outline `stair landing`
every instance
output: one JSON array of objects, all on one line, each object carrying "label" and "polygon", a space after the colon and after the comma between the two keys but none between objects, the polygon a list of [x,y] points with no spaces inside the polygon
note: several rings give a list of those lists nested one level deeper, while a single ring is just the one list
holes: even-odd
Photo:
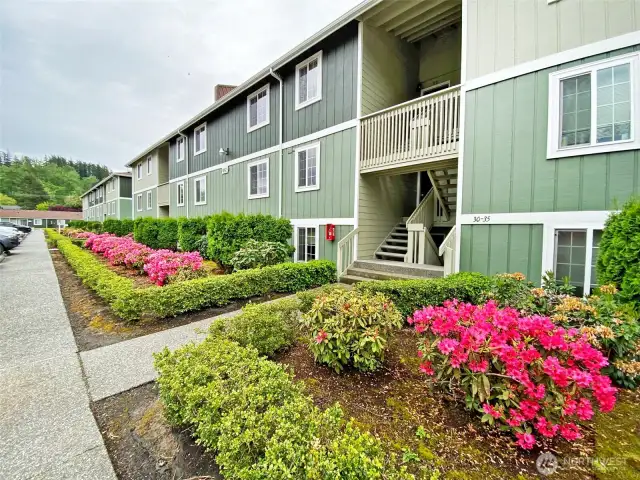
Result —
[{"label": "stair landing", "polygon": [[376,260],[357,260],[340,279],[341,283],[353,284],[361,281],[378,280],[405,280],[435,278],[444,276],[444,267],[436,265],[426,265],[410,264],[401,262],[375,259]]}]

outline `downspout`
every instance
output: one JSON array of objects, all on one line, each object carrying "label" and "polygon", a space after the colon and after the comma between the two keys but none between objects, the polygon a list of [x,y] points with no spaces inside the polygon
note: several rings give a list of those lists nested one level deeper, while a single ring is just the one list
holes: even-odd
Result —
[{"label": "downspout", "polygon": [[[184,200],[186,208],[186,217],[189,218],[189,201],[188,197],[189,177],[189,161],[188,146],[189,142],[187,137],[178,129],[178,135],[184,138],[185,144],[185,152],[186,172],[186,179],[184,191],[184,196],[185,196]],[[177,151],[176,154],[177,156]]]},{"label": "downspout", "polygon": [[279,143],[278,148],[279,153],[278,164],[279,190],[278,203],[278,217],[282,218],[282,208],[283,178],[283,151],[282,147],[283,143],[283,78],[271,68],[270,70],[270,74],[279,81]]}]

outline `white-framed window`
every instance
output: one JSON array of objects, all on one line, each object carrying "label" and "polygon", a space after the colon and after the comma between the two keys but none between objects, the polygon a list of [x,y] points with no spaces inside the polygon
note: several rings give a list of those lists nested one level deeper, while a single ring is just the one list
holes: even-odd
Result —
[{"label": "white-framed window", "polygon": [[142,177],[142,163],[139,163],[137,166],[137,178],[139,181]]},{"label": "white-framed window", "polygon": [[184,206],[184,181],[182,181],[177,183],[177,206]]},{"label": "white-framed window", "polygon": [[295,191],[300,192],[320,189],[320,143],[303,146],[295,150]]},{"label": "white-framed window", "polygon": [[206,123],[194,128],[194,155],[196,155],[205,152],[207,147],[206,136]]},{"label": "white-framed window", "polygon": [[185,158],[186,151],[185,146],[186,148],[186,142],[185,137],[180,137],[177,139],[176,146],[176,152],[177,162],[182,162]]},{"label": "white-framed window", "polygon": [[247,97],[247,133],[269,124],[270,120],[270,86],[268,84]]},{"label": "white-framed window", "polygon": [[151,210],[152,208],[152,191],[150,190],[146,192],[146,208],[147,210]]},{"label": "white-framed window", "polygon": [[34,219],[34,225],[39,226],[43,225],[42,224],[42,219]]},{"label": "white-framed window", "polygon": [[248,179],[248,199],[261,198],[269,197],[269,159],[266,158],[249,163],[247,167]]},{"label": "white-framed window", "polygon": [[296,98],[295,105],[296,110],[303,108],[322,99],[322,51],[320,51],[297,65],[296,67],[295,90],[295,94]]},{"label": "white-framed window", "polygon": [[575,292],[577,296],[587,295],[598,285],[596,269],[597,260],[604,224],[594,223],[586,224],[559,224],[545,225],[544,240],[547,258],[543,258],[543,271],[553,270],[555,280],[559,283],[564,283],[565,279],[576,288]]},{"label": "white-framed window", "polygon": [[194,183],[194,190],[195,194],[194,203],[196,205],[201,205],[206,204],[206,176],[195,178]]},{"label": "white-framed window", "polygon": [[296,262],[304,262],[318,258],[319,250],[317,244],[319,228],[318,226],[301,226],[295,228],[295,237],[294,241],[296,250],[295,255]]},{"label": "white-framed window", "polygon": [[107,214],[110,215],[112,214],[112,204],[110,201],[107,205]]},{"label": "white-framed window", "polygon": [[57,225],[61,226],[65,226],[66,225],[66,221],[63,219],[58,219],[57,221]]},{"label": "white-framed window", "polygon": [[142,194],[138,194],[136,197],[136,207],[137,211],[142,211]]},{"label": "white-framed window", "polygon": [[152,171],[152,156],[148,156],[146,160],[146,165],[147,175],[151,175]]},{"label": "white-framed window", "polygon": [[556,158],[635,149],[640,149],[640,112],[638,80],[638,67],[640,54],[634,53],[591,63],[549,74],[549,111],[547,157]]}]

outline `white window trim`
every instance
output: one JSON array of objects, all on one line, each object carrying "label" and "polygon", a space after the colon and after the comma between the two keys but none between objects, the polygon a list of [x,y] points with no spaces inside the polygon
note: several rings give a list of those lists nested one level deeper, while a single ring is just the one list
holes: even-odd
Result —
[{"label": "white window trim", "polygon": [[[201,176],[194,179],[194,205],[205,205],[207,202],[207,192],[206,187],[207,179],[206,174],[205,176]],[[196,187],[196,183],[198,182],[201,181],[202,183],[201,189],[204,193],[204,201],[197,201],[196,194],[197,191]]]},{"label": "white window trim", "polygon": [[137,194],[136,199],[136,211],[143,211],[142,204],[142,194]]},{"label": "white window trim", "polygon": [[[294,256],[294,262],[299,263],[304,263],[311,260],[315,260],[319,259],[320,241],[320,224],[307,224],[305,225],[294,225],[294,245],[295,249]],[[299,245],[299,234],[298,230],[302,228],[306,229],[309,228],[315,228],[316,234],[316,239],[315,258],[306,258],[306,251],[305,254],[305,260],[303,261],[298,259]]]},{"label": "white window trim", "polygon": [[593,236],[594,230],[604,230],[604,222],[595,220],[591,222],[577,222],[565,221],[544,223],[543,228],[542,265],[542,274],[549,270],[554,271],[555,267],[556,248],[555,233],[558,230],[583,230],[587,232],[586,242],[585,275],[583,289],[585,295],[589,294],[591,287],[591,268],[592,258]]},{"label": "white window trim", "polygon": [[[182,181],[177,183],[176,192],[176,200],[177,206],[184,206],[185,204],[185,192],[184,188],[186,182]],[[182,202],[180,202],[180,187],[182,187]]]},{"label": "white window trim", "polygon": [[[640,149],[640,90],[639,85],[640,77],[638,70],[640,53],[622,55],[549,74],[548,120],[547,139],[547,158],[551,159],[620,151]],[[615,141],[596,145],[597,111],[596,105],[597,79],[596,70],[612,67],[626,63],[630,63],[631,105],[631,120],[632,124],[631,139],[622,141]],[[561,105],[560,90],[560,81],[586,73],[591,73],[591,134],[592,144],[566,147],[559,147],[560,133],[560,109]]]},{"label": "white window trim", "polygon": [[[248,163],[247,168],[247,189],[248,199],[254,199],[265,198],[269,197],[270,172],[269,171],[269,158],[265,158],[259,160]],[[267,174],[266,181],[267,179],[266,193],[260,194],[260,193],[252,195],[251,192],[251,175],[250,173],[251,167],[260,165],[261,164],[266,164],[267,168],[266,172]]]},{"label": "white window trim", "polygon": [[[184,161],[186,154],[185,156],[186,150],[186,141],[185,137],[178,137],[177,141],[176,142],[176,163]],[[180,156],[180,144],[182,141],[183,149],[182,156]]]},{"label": "white window trim", "polygon": [[[315,54],[296,65],[295,70],[295,110],[299,110],[319,101],[322,99],[322,76],[323,72],[322,67],[322,49]],[[316,59],[318,60],[319,75],[318,80],[318,96],[312,99],[308,99],[304,102],[299,102],[299,69]]]},{"label": "white window trim", "polygon": [[147,175],[151,175],[152,173],[152,157],[153,156],[149,155],[146,160],[147,174]]},{"label": "white window trim", "polygon": [[42,226],[42,219],[34,219],[34,225],[38,226]]},{"label": "white window trim", "polygon": [[151,210],[152,208],[153,200],[152,191],[150,190],[146,192],[146,210]]},{"label": "white window trim", "polygon": [[[270,85],[268,84],[263,87],[248,96],[247,97],[246,106],[247,104],[247,133],[254,131],[267,125],[270,123]],[[252,127],[250,124],[250,100],[258,95],[266,90],[266,99],[267,103],[266,110],[266,118],[264,122],[258,123]]]},{"label": "white window trim", "polygon": [[142,177],[142,163],[138,163],[137,168],[136,166],[137,178],[139,181]]},{"label": "white window trim", "polygon": [[[295,158],[294,163],[294,182],[295,192],[298,193],[312,191],[320,189],[320,172],[321,156],[320,158],[321,151],[319,141],[314,143],[305,145],[295,149],[294,154]],[[316,165],[316,185],[310,187],[308,186],[304,186],[302,187],[298,185],[298,153],[303,150],[308,150],[312,148],[317,148],[317,152],[316,157],[317,160]]]},{"label": "white window trim", "polygon": [[[194,151],[194,155],[197,155],[206,152],[207,148],[207,126],[206,122],[194,128],[194,148],[193,146]],[[196,133],[202,129],[203,131],[203,147],[201,150],[197,150],[196,147],[197,146],[196,139]]]}]

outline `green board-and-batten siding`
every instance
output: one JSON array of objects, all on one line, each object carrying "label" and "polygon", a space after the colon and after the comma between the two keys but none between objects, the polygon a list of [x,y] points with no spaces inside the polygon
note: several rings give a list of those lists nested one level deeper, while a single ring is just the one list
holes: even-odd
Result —
[{"label": "green board-and-batten siding", "polygon": [[548,94],[548,75],[555,71],[638,50],[634,47],[536,72],[468,92],[466,98],[464,171],[462,213],[488,213],[610,210],[640,191],[640,151],[631,151],[547,160]]},{"label": "green board-and-batten siding", "polygon": [[478,272],[489,275],[507,272],[511,273],[518,272],[525,274],[527,278],[535,283],[540,284],[541,278],[543,225],[462,225],[461,229],[460,263],[460,270]]}]

